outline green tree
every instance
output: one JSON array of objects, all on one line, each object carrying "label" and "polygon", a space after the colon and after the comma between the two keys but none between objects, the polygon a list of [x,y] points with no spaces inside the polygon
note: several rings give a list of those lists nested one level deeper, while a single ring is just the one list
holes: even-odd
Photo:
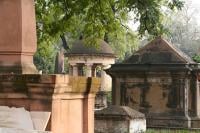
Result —
[{"label": "green tree", "polygon": [[119,31],[117,35],[115,34],[109,33],[108,36],[108,45],[109,43],[115,53],[117,57],[117,62],[119,62],[123,60],[133,54],[133,52],[134,52],[138,49],[139,41],[138,42],[139,38],[138,35],[134,32],[132,30],[128,29],[128,30],[121,31],[121,32]]},{"label": "green tree", "polygon": [[138,30],[141,35],[145,33],[146,31],[150,34],[155,35],[160,35],[163,31],[163,25],[161,24],[163,16],[163,12],[162,10],[164,7],[172,9],[179,9],[183,6],[183,2],[179,0],[36,0],[36,5],[37,25],[39,42],[48,40],[52,38],[58,38],[60,34],[67,32],[72,32],[77,31],[80,25],[83,27],[81,32],[84,34],[84,38],[88,39],[103,38],[106,32],[112,33],[120,29],[126,27],[126,23],[129,17],[129,13],[132,12],[134,13],[134,20],[141,22]]},{"label": "green tree", "polygon": [[38,48],[36,54],[34,56],[34,62],[38,70],[42,70],[44,74],[45,73],[52,73],[54,72],[55,62],[55,57],[58,50],[59,49],[56,49],[54,45],[49,45],[45,43],[40,43],[40,45],[38,45]]},{"label": "green tree", "polygon": [[200,63],[200,55],[195,55],[194,57],[193,55],[193,60],[198,63]]}]

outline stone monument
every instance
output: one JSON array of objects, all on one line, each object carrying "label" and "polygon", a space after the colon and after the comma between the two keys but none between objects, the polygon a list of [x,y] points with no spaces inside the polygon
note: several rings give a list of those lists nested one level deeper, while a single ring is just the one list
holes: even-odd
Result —
[{"label": "stone monument", "polygon": [[34,2],[34,0],[1,0],[0,3],[0,28],[1,26],[0,35],[0,73],[9,73],[30,74],[37,73],[36,67],[34,66],[33,61],[33,56],[36,50],[37,43],[36,40],[36,32],[35,13],[35,9],[33,8]]},{"label": "stone monument", "polygon": [[181,51],[160,37],[158,37],[136,52],[132,56],[126,60],[119,64],[115,64],[109,69],[107,71],[112,77],[113,82],[112,97],[114,105],[123,105],[131,107],[136,110],[141,112],[145,114],[147,121],[147,127],[163,127],[167,128],[171,127],[178,128],[200,128],[200,81],[199,77],[200,69],[200,64],[196,63],[189,57]]}]

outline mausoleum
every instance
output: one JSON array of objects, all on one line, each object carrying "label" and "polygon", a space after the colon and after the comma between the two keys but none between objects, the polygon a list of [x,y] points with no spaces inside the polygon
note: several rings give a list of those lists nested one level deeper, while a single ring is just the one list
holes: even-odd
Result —
[{"label": "mausoleum", "polygon": [[158,37],[136,52],[129,58],[121,63],[112,65],[110,69],[105,71],[112,76],[112,81],[113,85],[112,92],[112,101],[114,105],[122,105],[128,106],[132,108],[145,114],[147,121],[147,127],[160,127],[191,128],[200,128],[200,75],[200,64],[196,63],[189,57],[181,51],[168,42],[162,38]]}]

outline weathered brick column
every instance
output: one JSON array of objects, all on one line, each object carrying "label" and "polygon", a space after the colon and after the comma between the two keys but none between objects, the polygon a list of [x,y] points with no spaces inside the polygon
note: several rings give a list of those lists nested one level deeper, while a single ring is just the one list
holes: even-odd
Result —
[{"label": "weathered brick column", "polygon": [[100,80],[96,78],[72,77],[67,76],[69,75],[0,75],[0,106],[20,107],[24,107],[30,111],[47,111],[51,112],[51,121],[49,122],[47,130],[51,130],[54,133],[94,133],[94,102],[95,94],[98,90],[100,86]]},{"label": "weathered brick column", "polygon": [[33,56],[36,50],[37,43],[36,42],[36,30],[35,15],[34,0],[0,0],[0,73],[15,73],[30,74],[37,73],[37,71],[33,63]]}]

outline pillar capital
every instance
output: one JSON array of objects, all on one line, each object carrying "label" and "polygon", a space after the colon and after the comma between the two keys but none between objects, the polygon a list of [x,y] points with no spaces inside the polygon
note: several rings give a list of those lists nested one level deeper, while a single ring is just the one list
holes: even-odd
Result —
[{"label": "pillar capital", "polygon": [[85,66],[92,67],[93,65],[93,63],[85,63]]},{"label": "pillar capital", "polygon": [[71,66],[74,67],[72,66],[77,66],[79,64],[75,63],[70,63]]}]

